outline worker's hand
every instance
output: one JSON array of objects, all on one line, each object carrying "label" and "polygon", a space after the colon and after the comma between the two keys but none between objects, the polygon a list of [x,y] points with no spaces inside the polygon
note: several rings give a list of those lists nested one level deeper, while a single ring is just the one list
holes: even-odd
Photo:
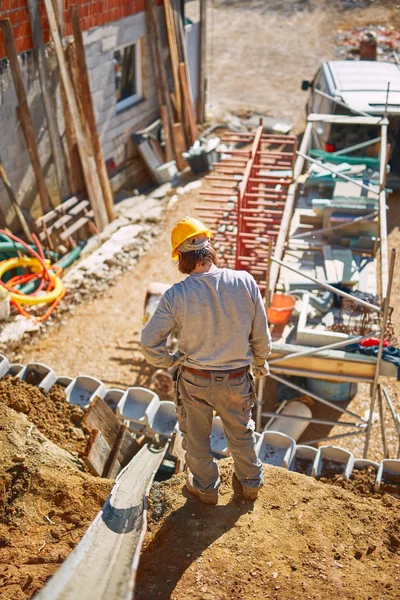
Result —
[{"label": "worker's hand", "polygon": [[263,378],[269,374],[269,369],[267,361],[262,362],[264,363],[257,362],[259,361],[254,361],[251,366],[252,373],[254,378],[257,379]]},{"label": "worker's hand", "polygon": [[171,355],[173,360],[171,367],[176,367],[185,360],[186,356],[180,352],[178,351]]}]

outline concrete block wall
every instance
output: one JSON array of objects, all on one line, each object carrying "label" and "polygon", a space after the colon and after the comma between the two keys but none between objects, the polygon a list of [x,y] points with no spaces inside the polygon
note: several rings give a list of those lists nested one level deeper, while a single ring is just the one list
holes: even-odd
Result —
[{"label": "concrete block wall", "polygon": [[[113,158],[118,166],[128,158],[129,140],[132,132],[149,124],[158,117],[158,109],[150,50],[146,29],[146,20],[143,0],[105,0],[98,2],[79,0],[80,10],[89,75],[99,133],[106,161]],[[2,128],[0,139],[0,156],[21,205],[29,209],[35,219],[42,213],[32,169],[16,111],[17,101],[7,59],[3,59],[5,52],[0,32],[0,121]],[[24,33],[26,29],[19,25],[23,14],[27,15],[26,0],[3,0],[0,18],[7,16],[16,23],[13,27],[28,99],[38,143],[41,162],[51,197],[58,203],[59,198],[37,71],[33,55],[31,37]],[[118,48],[136,42],[141,43],[142,89],[142,98],[135,104],[117,114],[116,105],[113,60],[114,51]],[[52,75],[53,89],[57,103],[59,129],[62,137],[65,129],[60,94],[57,64],[52,46],[47,46],[48,62]],[[12,226],[16,219],[4,189],[0,184],[0,205],[7,216],[8,224]],[[126,171],[127,178],[132,178],[143,169],[140,160],[134,160]],[[69,0],[64,0],[64,32],[68,33],[69,24],[68,17]],[[158,17],[163,25],[163,8],[158,7]],[[42,26],[47,40],[46,20],[43,16]],[[122,19],[118,16],[126,13],[130,13]],[[92,27],[93,22],[101,25]],[[167,34],[163,31],[164,41]],[[7,11],[9,5],[13,6]]]}]

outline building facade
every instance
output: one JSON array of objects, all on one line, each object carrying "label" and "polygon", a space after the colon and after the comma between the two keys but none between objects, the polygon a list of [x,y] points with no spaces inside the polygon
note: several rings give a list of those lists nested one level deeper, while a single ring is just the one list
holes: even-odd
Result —
[{"label": "building facade", "polygon": [[[117,171],[127,180],[137,177],[140,182],[141,161],[136,159],[131,137],[133,132],[148,125],[159,116],[149,41],[146,28],[145,0],[74,0],[73,4],[78,4],[83,33],[90,84],[98,129],[105,159]],[[16,110],[18,104],[4,42],[0,31],[0,157],[20,204],[28,209],[35,219],[41,214],[34,175]],[[34,55],[27,0],[3,0],[0,18],[10,18],[39,150],[41,164],[49,192],[54,204],[59,204],[60,198],[52,156],[36,63]],[[65,125],[57,63],[53,46],[49,36],[49,27],[43,3],[39,2],[39,7],[53,94],[56,102],[59,131],[66,151]],[[61,30],[65,41],[71,33],[70,0],[57,0],[59,7]],[[11,224],[14,217],[7,194],[0,181],[0,205],[7,216],[7,223]],[[163,9],[160,5],[157,9],[161,30],[165,38]]]}]

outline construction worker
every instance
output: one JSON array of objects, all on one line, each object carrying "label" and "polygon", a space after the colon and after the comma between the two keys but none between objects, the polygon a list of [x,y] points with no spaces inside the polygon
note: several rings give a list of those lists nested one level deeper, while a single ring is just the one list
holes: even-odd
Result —
[{"label": "construction worker", "polygon": [[[255,449],[254,422],[250,416],[255,396],[254,385],[249,370],[250,365],[254,376],[258,378],[268,374],[267,358],[271,350],[271,340],[265,311],[259,289],[254,279],[248,272],[217,267],[216,253],[210,242],[211,232],[196,218],[186,217],[173,228],[171,238],[173,259],[177,259],[180,272],[189,276],[166,291],[151,319],[142,331],[141,342],[143,354],[149,363],[160,368],[178,367],[176,374],[176,406],[179,426],[184,438],[183,445],[189,470],[186,481],[186,488],[206,504],[217,504],[220,481],[217,466],[211,452],[210,441],[213,411],[217,412],[223,423],[229,449],[233,458],[236,476],[242,486],[245,499],[255,500],[263,482],[263,470]],[[174,328],[178,331],[178,351],[172,355],[166,348],[167,338]]]}]

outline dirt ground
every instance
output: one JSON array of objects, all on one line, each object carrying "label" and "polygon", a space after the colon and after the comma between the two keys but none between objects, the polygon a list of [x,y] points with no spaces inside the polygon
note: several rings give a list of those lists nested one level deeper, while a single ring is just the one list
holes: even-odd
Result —
[{"label": "dirt ground", "polygon": [[40,431],[52,441],[69,452],[82,453],[86,447],[86,436],[89,432],[80,425],[85,412],[80,407],[67,403],[63,388],[58,385],[53,386],[49,392],[43,391],[13,376],[7,376],[0,380],[0,402],[19,412],[26,414],[31,422],[37,426]]},{"label": "dirt ground", "polygon": [[[249,109],[267,115],[288,119],[300,131],[304,121],[307,94],[301,90],[301,80],[311,80],[321,62],[335,58],[334,49],[334,35],[337,30],[374,24],[398,27],[400,20],[400,11],[396,0],[365,1],[323,0],[215,0],[209,3],[208,18],[209,33],[208,94],[211,115],[216,119],[226,111],[239,112]],[[198,0],[186,4],[187,16],[196,18],[198,11]]]},{"label": "dirt ground", "polygon": [[16,412],[0,401],[0,600],[28,600],[38,591],[80,540],[91,521],[100,509],[109,494],[113,482],[81,472],[76,464],[76,457],[50,442],[24,414]]},{"label": "dirt ground", "polygon": [[265,467],[265,485],[255,503],[245,502],[237,489],[232,490],[232,462],[227,459],[220,462],[222,484],[219,503],[216,507],[205,506],[182,490],[184,481],[183,476],[177,476],[154,489],[151,504],[152,510],[149,531],[141,559],[137,589],[137,600],[152,598],[179,600],[244,599],[257,598],[335,600],[339,597],[356,600],[398,599],[400,558],[399,515],[400,501],[387,495],[364,498],[344,489],[324,484],[306,476],[273,467]]}]

